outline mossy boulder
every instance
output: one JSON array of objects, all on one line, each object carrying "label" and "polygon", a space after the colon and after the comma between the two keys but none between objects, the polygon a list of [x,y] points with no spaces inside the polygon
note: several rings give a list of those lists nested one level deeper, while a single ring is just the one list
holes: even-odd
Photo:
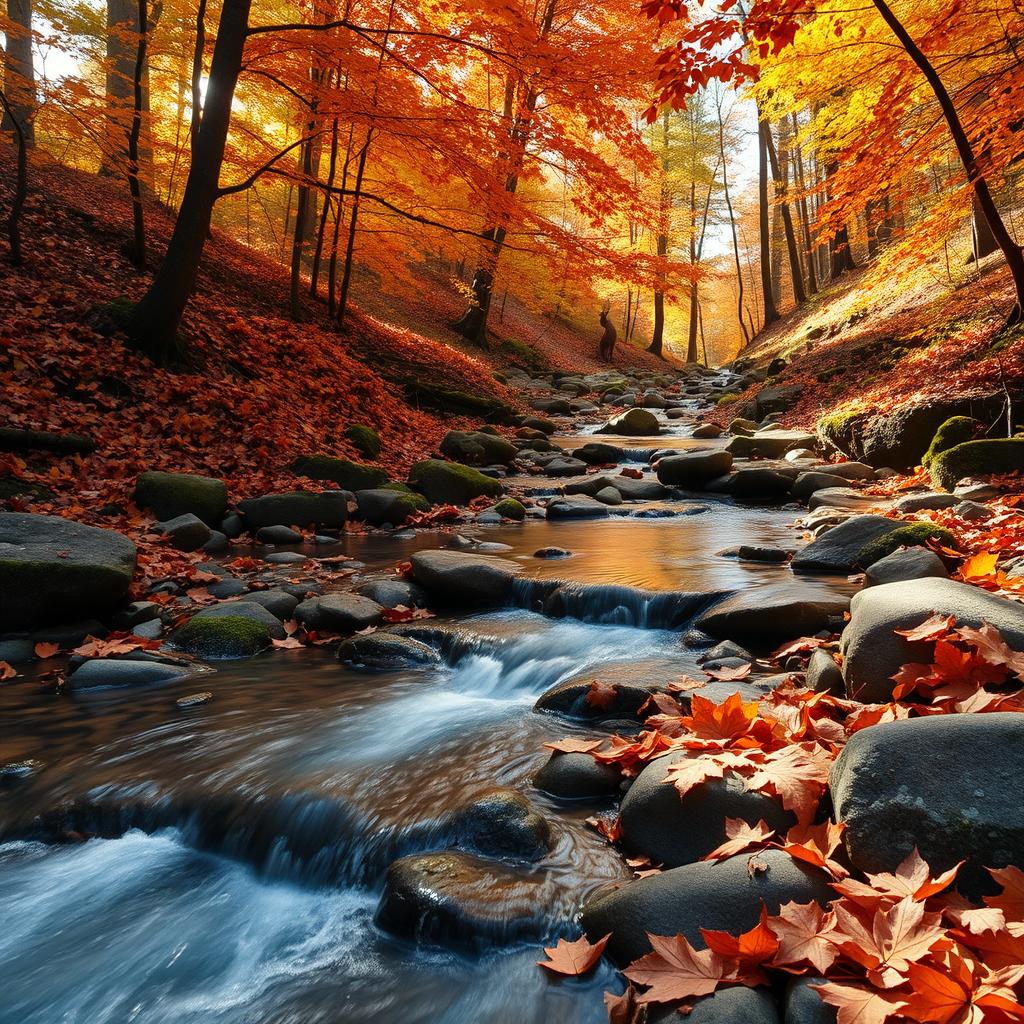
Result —
[{"label": "mossy boulder", "polygon": [[930,522],[917,522],[900,527],[871,541],[862,548],[857,558],[858,564],[864,567],[870,566],[881,559],[904,547],[926,546],[928,540],[934,539],[947,546],[956,546],[955,538],[949,530]]},{"label": "mossy boulder", "polygon": [[410,471],[409,482],[414,489],[421,493],[433,504],[448,504],[465,505],[477,497],[484,496],[498,498],[504,491],[498,481],[462,464],[437,460],[424,460],[414,465]]},{"label": "mossy boulder", "polygon": [[0,632],[102,615],[113,610],[125,600],[135,567],[136,549],[131,540],[117,532],[84,525],[65,518],[21,513],[0,513]]},{"label": "mossy boulder", "polygon": [[525,506],[520,502],[513,498],[504,498],[495,505],[493,510],[504,518],[517,521],[521,521],[525,518],[526,512]]},{"label": "mossy boulder", "polygon": [[398,525],[404,522],[415,512],[429,511],[430,504],[427,500],[404,486],[395,484],[383,487],[363,490],[356,493],[356,497],[359,515],[368,524],[378,526],[387,523]]},{"label": "mossy boulder", "polygon": [[175,648],[197,657],[208,660],[241,658],[253,656],[271,645],[271,637],[266,625],[243,616],[228,615],[218,618],[194,617],[173,637],[172,644]]},{"label": "mossy boulder", "polygon": [[863,409],[856,407],[835,410],[821,417],[816,424],[816,434],[828,446],[844,454],[851,456],[860,453],[856,442],[866,414]]},{"label": "mossy boulder", "polygon": [[378,487],[387,482],[387,474],[376,467],[366,465],[345,459],[322,455],[304,455],[295,459],[290,468],[298,475],[316,480],[333,482],[343,489],[353,491]]},{"label": "mossy boulder", "polygon": [[227,488],[223,481],[213,478],[191,474],[156,471],[146,471],[137,478],[133,500],[139,507],[151,510],[160,521],[167,521],[185,514],[193,514],[211,527],[218,527],[227,509]]},{"label": "mossy boulder", "polygon": [[344,435],[362,456],[368,459],[375,460],[379,457],[381,450],[381,441],[378,432],[372,427],[362,424],[353,424],[345,429]]},{"label": "mossy boulder", "polygon": [[344,526],[347,514],[347,504],[344,492],[337,490],[320,492],[303,492],[299,491],[270,494],[244,500],[239,505],[239,509],[244,516],[247,528],[254,532],[265,526],[280,525],[306,527],[310,526],[339,529]]},{"label": "mossy boulder", "polygon": [[513,411],[509,405],[493,397],[444,388],[421,380],[403,381],[406,397],[411,405],[450,415],[476,416],[492,422],[507,422],[513,417]]},{"label": "mossy boulder", "polygon": [[440,451],[449,458],[467,465],[491,465],[495,464],[508,465],[517,457],[519,451],[514,444],[503,438],[484,431],[475,431],[469,432],[452,430],[444,437],[440,445]]},{"label": "mossy boulder", "polygon": [[934,483],[946,490],[952,491],[959,480],[968,477],[978,477],[1024,472],[1024,438],[1010,438],[970,441],[956,445],[938,454],[930,463],[929,470]]},{"label": "mossy boulder", "polygon": [[981,436],[985,430],[985,426],[979,420],[966,416],[955,416],[946,420],[937,430],[927,451],[922,459],[922,465],[927,469],[936,457],[943,452],[960,444],[971,441]]}]

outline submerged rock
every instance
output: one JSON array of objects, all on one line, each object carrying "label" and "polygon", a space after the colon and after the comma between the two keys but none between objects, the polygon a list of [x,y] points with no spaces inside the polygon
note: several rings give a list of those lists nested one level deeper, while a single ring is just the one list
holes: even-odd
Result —
[{"label": "submerged rock", "polygon": [[390,671],[439,665],[441,661],[439,653],[433,648],[415,639],[392,633],[379,632],[370,635],[354,637],[342,642],[337,651],[338,660],[371,670]]},{"label": "submerged rock", "polygon": [[610,797],[618,792],[622,781],[621,772],[612,765],[598,763],[589,753],[565,753],[553,751],[549,759],[532,780],[535,787],[553,796],[565,799],[588,799]]},{"label": "submerged rock", "polygon": [[446,816],[445,827],[456,844],[485,856],[534,861],[542,859],[550,850],[552,839],[549,823],[522,794],[510,789],[496,788],[480,795],[467,804]]}]

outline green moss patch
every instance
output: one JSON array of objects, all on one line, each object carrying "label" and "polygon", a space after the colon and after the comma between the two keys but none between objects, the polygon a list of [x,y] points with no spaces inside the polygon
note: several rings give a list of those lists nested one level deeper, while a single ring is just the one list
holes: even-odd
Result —
[{"label": "green moss patch", "polygon": [[290,467],[295,474],[316,480],[332,482],[344,489],[355,491],[379,487],[387,482],[387,474],[378,468],[339,458],[323,455],[304,455],[295,459]]},{"label": "green moss patch", "polygon": [[879,537],[862,548],[857,557],[858,564],[865,568],[903,547],[925,546],[928,540],[934,538],[944,545],[952,547],[956,546],[955,538],[949,530],[929,522],[918,522],[903,526]]},{"label": "green moss patch", "polygon": [[358,452],[365,458],[375,461],[381,454],[381,441],[378,432],[372,427],[361,424],[354,424],[345,429],[344,436],[351,441]]},{"label": "green moss patch", "polygon": [[936,432],[927,451],[922,459],[922,464],[926,469],[936,457],[943,452],[958,445],[971,441],[979,437],[984,433],[985,427],[979,420],[966,416],[954,416],[942,423]]},{"label": "green moss patch", "polygon": [[526,512],[525,506],[520,502],[513,498],[505,498],[498,502],[494,507],[494,511],[505,518],[517,521],[521,521],[525,518]]},{"label": "green moss patch", "polygon": [[183,651],[203,659],[225,659],[251,657],[270,646],[271,638],[267,629],[263,624],[242,616],[232,615],[214,618],[194,617],[173,637],[173,645]]},{"label": "green moss patch", "polygon": [[959,480],[969,477],[980,477],[1024,472],[1024,437],[970,441],[954,446],[940,453],[932,459],[929,468],[932,480],[938,486],[949,491],[953,490]]},{"label": "green moss patch", "polygon": [[463,505],[480,496],[499,497],[504,490],[498,481],[462,464],[437,460],[425,460],[414,465],[410,471],[409,480],[411,486],[422,494],[433,504],[450,504]]}]

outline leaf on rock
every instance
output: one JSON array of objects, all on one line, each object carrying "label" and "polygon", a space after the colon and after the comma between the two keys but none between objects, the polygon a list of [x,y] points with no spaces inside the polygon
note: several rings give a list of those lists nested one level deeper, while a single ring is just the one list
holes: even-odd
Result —
[{"label": "leaf on rock", "polygon": [[709,995],[715,991],[726,972],[726,965],[722,958],[711,949],[697,951],[682,934],[671,937],[647,934],[653,950],[622,971],[630,981],[649,989],[640,996],[640,1003],[673,1002]]}]

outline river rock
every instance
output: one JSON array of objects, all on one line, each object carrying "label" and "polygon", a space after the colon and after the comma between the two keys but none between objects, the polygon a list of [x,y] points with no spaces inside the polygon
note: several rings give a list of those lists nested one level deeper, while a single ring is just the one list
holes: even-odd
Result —
[{"label": "river rock", "polygon": [[898,550],[876,561],[867,567],[863,587],[868,587],[923,578],[947,578],[948,574],[945,564],[936,553],[927,548],[916,546]]},{"label": "river rock", "polygon": [[403,938],[424,944],[440,945],[475,951],[497,943],[541,939],[549,926],[545,913],[555,897],[554,885],[543,876],[527,874],[465,853],[445,852],[407,856],[395,861],[388,870],[375,920],[379,927]]},{"label": "river rock", "polygon": [[448,432],[442,440],[440,446],[441,453],[456,462],[472,466],[505,465],[512,464],[518,453],[518,449],[507,439],[487,433],[478,431],[469,432],[454,430]]},{"label": "river rock", "polygon": [[574,458],[564,457],[558,457],[548,462],[544,468],[544,475],[551,477],[569,477],[583,475],[587,469],[587,463]]},{"label": "river rock", "polygon": [[645,409],[637,408],[631,408],[613,417],[597,429],[596,433],[630,436],[652,436],[660,433],[660,426],[657,416]]},{"label": "river rock", "polygon": [[203,609],[196,613],[193,619],[217,619],[227,617],[241,617],[263,625],[267,630],[270,636],[275,639],[285,639],[286,634],[281,621],[271,611],[259,604],[246,599],[223,602]]},{"label": "river rock", "polygon": [[409,484],[434,504],[466,505],[477,497],[484,496],[498,498],[503,492],[502,485],[496,480],[460,463],[451,463],[438,460],[424,460],[414,465],[409,474]]},{"label": "river rock", "polygon": [[141,474],[137,479],[132,500],[141,508],[149,509],[161,520],[169,520],[185,514],[194,514],[210,527],[219,526],[227,508],[227,489],[223,480],[192,474],[149,471]]},{"label": "river rock", "polygon": [[793,978],[788,984],[784,998],[784,1024],[837,1024],[837,1009],[823,1002],[819,994],[812,986],[823,984],[827,980],[821,977],[806,976]]},{"label": "river rock", "polygon": [[433,648],[413,638],[386,632],[379,632],[369,635],[352,637],[342,642],[337,651],[338,660],[362,668],[380,671],[394,671],[439,665],[441,661],[439,653]]},{"label": "river rock", "polygon": [[530,401],[530,407],[537,411],[544,412],[556,416],[568,416],[573,412],[568,401],[564,399],[553,399],[535,398]]},{"label": "river rock", "polygon": [[301,543],[303,539],[302,534],[288,526],[280,525],[273,525],[260,528],[256,534],[256,540],[261,543],[278,545],[297,544]]},{"label": "river rock", "polygon": [[845,478],[829,472],[809,471],[800,474],[792,487],[792,496],[799,500],[805,500],[818,491],[837,488],[844,488],[848,482]]},{"label": "river rock", "polygon": [[941,452],[933,459],[928,468],[933,481],[945,490],[952,491],[961,479],[1024,472],[1024,437],[969,441]]},{"label": "river rock", "polygon": [[837,820],[845,824],[844,843],[854,867],[867,872],[892,871],[916,846],[935,875],[965,858],[968,862],[960,872],[959,885],[973,894],[992,885],[984,867],[1024,866],[1024,804],[1020,799],[1020,781],[1024,774],[1024,713],[942,715],[884,723],[853,734],[833,767],[830,786]]},{"label": "river rock", "polygon": [[[208,660],[234,659],[251,657],[271,646],[272,635],[267,623],[248,616],[223,614],[219,616],[193,616],[171,639],[171,646],[193,656]],[[284,637],[284,631],[279,622],[267,613],[276,624],[276,630],[280,631],[280,638]],[[253,608],[261,608],[257,605],[249,606]]]},{"label": "river rock", "polygon": [[607,506],[617,506],[623,504],[623,496],[614,486],[607,486],[599,491],[594,496],[596,500]]},{"label": "river rock", "polygon": [[350,634],[379,624],[383,617],[383,608],[371,599],[350,593],[331,593],[318,597],[314,597],[300,603],[295,610],[295,618],[309,630]]},{"label": "river rock", "polygon": [[429,510],[429,502],[420,495],[408,491],[386,488],[377,488],[355,492],[358,514],[369,525],[378,526],[388,523],[395,525],[403,523],[413,512]]},{"label": "river rock", "polygon": [[564,496],[552,498],[546,506],[546,514],[548,519],[576,519],[604,517],[608,515],[608,509],[604,504],[594,498],[582,495]]},{"label": "river rock", "polygon": [[759,467],[742,468],[732,474],[722,488],[724,492],[742,500],[753,501],[771,501],[778,500],[789,494],[793,482],[791,478],[783,473],[772,469]]},{"label": "river rock", "polygon": [[660,459],[656,468],[658,479],[663,484],[688,488],[699,488],[708,482],[729,473],[734,458],[725,450],[710,450],[708,451],[697,451],[674,455]]},{"label": "river rock", "polygon": [[534,777],[533,782],[535,787],[552,796],[564,799],[590,799],[610,797],[618,793],[622,778],[620,771],[612,765],[598,763],[589,753],[565,753],[553,751],[549,759]]},{"label": "river rock", "polygon": [[886,503],[886,499],[864,493],[846,486],[818,489],[811,494],[808,500],[809,509],[827,508],[854,511],[867,511],[878,508]]},{"label": "river rock", "polygon": [[[661,1006],[649,1012],[647,1019],[648,1024],[728,1024],[781,1024],[775,1000],[769,990],[763,987],[730,986],[721,988],[709,996],[693,1000],[686,1000],[686,1005],[692,1008],[682,1017],[677,1006]],[[786,1024],[793,1024],[787,1017]]]},{"label": "river rock", "polygon": [[387,474],[379,468],[359,463],[346,459],[323,455],[301,455],[293,461],[290,468],[297,475],[307,477],[313,480],[335,483],[339,488],[353,492],[378,487],[387,482]]},{"label": "river rock", "polygon": [[411,557],[413,577],[427,592],[433,600],[447,604],[507,604],[511,599],[515,577],[522,571],[522,566],[513,561],[494,556],[447,550],[415,552]]},{"label": "river rock", "polygon": [[845,686],[842,671],[830,653],[824,649],[818,648],[811,653],[805,675],[805,686],[817,692],[823,692],[838,696],[845,696]]},{"label": "river rock", "polygon": [[590,465],[617,464],[625,459],[625,449],[611,444],[596,442],[586,444],[572,452],[573,457]]},{"label": "river rock", "polygon": [[0,631],[14,630],[88,616],[105,615],[124,601],[135,569],[136,547],[128,538],[117,532],[84,525],[65,518],[22,513],[0,513]]},{"label": "river rock", "polygon": [[661,690],[665,686],[651,683],[616,683],[614,697],[607,708],[595,707],[586,700],[594,678],[588,677],[567,680],[557,684],[545,691],[537,700],[534,706],[537,711],[555,712],[568,717],[586,720],[613,718],[625,716],[636,716],[639,709],[650,697],[652,693]]},{"label": "river rock", "polygon": [[396,578],[375,580],[368,582],[357,589],[356,593],[363,597],[367,598],[386,608],[394,608],[399,605],[407,607],[423,607],[426,603],[426,595],[422,588],[411,582],[403,579]]},{"label": "river rock", "polygon": [[534,557],[541,559],[558,559],[571,557],[572,552],[562,548],[552,546],[541,548],[534,552]]},{"label": "river rock", "polygon": [[249,530],[254,532],[266,526],[280,525],[304,527],[322,527],[341,529],[345,524],[347,513],[347,501],[343,491],[304,492],[296,491],[270,494],[244,500],[239,505]]},{"label": "river rock", "polygon": [[959,503],[959,498],[952,494],[940,492],[925,492],[927,493],[912,494],[900,499],[894,506],[897,512],[910,513],[925,510],[936,510],[950,508]]},{"label": "river rock", "polygon": [[931,643],[912,643],[894,633],[895,629],[907,629],[918,625],[934,613],[956,616],[957,624],[981,627],[983,620],[997,628],[1013,650],[1024,650],[1024,605],[1001,598],[971,585],[943,578],[926,578],[871,587],[855,595],[851,604],[851,620],[843,634],[844,674],[848,694],[855,699],[867,702],[884,702],[891,699],[894,685],[891,677],[906,663],[927,663],[933,650]]},{"label": "river rock", "polygon": [[720,437],[725,431],[724,427],[716,423],[705,423],[696,427],[693,431],[692,436],[696,439],[714,439]]},{"label": "river rock", "polygon": [[829,627],[831,618],[842,615],[849,607],[849,598],[800,597],[787,592],[774,595],[765,595],[755,591],[745,591],[717,603],[698,617],[695,623],[696,628],[714,638],[774,644],[800,636],[810,635]]},{"label": "river rock", "polygon": [[746,790],[741,779],[732,776],[710,780],[695,787],[681,798],[675,787],[666,781],[670,767],[689,759],[686,754],[670,754],[653,760],[638,775],[623,800],[620,809],[624,845],[630,852],[647,856],[651,862],[671,868],[698,861],[725,841],[724,823],[726,818],[742,819],[753,825],[763,819],[773,829],[784,834],[797,820],[775,799],[762,793]]},{"label": "river rock", "polygon": [[484,856],[531,861],[538,861],[547,855],[551,847],[552,837],[549,823],[520,792],[504,788],[495,788],[480,795],[445,817],[444,827],[457,845]]},{"label": "river rock", "polygon": [[799,431],[780,429],[771,430],[759,429],[747,436],[736,435],[728,442],[726,449],[737,457],[748,458],[757,455],[765,458],[780,459],[791,449],[815,449],[817,436]]},{"label": "river rock", "polygon": [[270,589],[270,590],[249,592],[245,597],[245,601],[262,606],[279,620],[283,622],[292,618],[299,601],[295,595],[281,588]]},{"label": "river rock", "polygon": [[66,681],[70,692],[79,692],[112,688],[131,688],[166,683],[182,679],[194,674],[194,670],[186,666],[143,660],[125,660],[110,658],[99,658],[86,661],[73,671]]},{"label": "river rock", "polygon": [[905,525],[903,521],[890,519],[877,515],[858,515],[848,519],[831,528],[795,554],[790,566],[794,572],[843,574],[851,572],[856,566],[860,551],[869,543]]},{"label": "river rock", "polygon": [[646,933],[671,936],[682,933],[697,949],[706,947],[700,929],[724,930],[735,936],[754,927],[759,921],[763,901],[770,915],[777,914],[782,903],[790,902],[827,904],[834,896],[823,871],[797,861],[779,849],[757,852],[757,860],[768,866],[766,870],[749,871],[750,854],[743,854],[714,862],[697,862],[649,876],[596,895],[584,904],[581,921],[591,942],[612,932],[606,951],[617,965],[629,964],[651,950]]},{"label": "river rock", "polygon": [[527,416],[522,419],[521,425],[526,428],[532,429],[540,432],[546,435],[554,434],[557,428],[555,423],[548,419],[534,416]]},{"label": "river rock", "polygon": [[188,552],[200,549],[208,542],[211,536],[211,530],[202,520],[193,514],[186,513],[164,522],[159,522],[152,527],[152,532],[159,535],[168,537],[171,545],[179,550]]}]

